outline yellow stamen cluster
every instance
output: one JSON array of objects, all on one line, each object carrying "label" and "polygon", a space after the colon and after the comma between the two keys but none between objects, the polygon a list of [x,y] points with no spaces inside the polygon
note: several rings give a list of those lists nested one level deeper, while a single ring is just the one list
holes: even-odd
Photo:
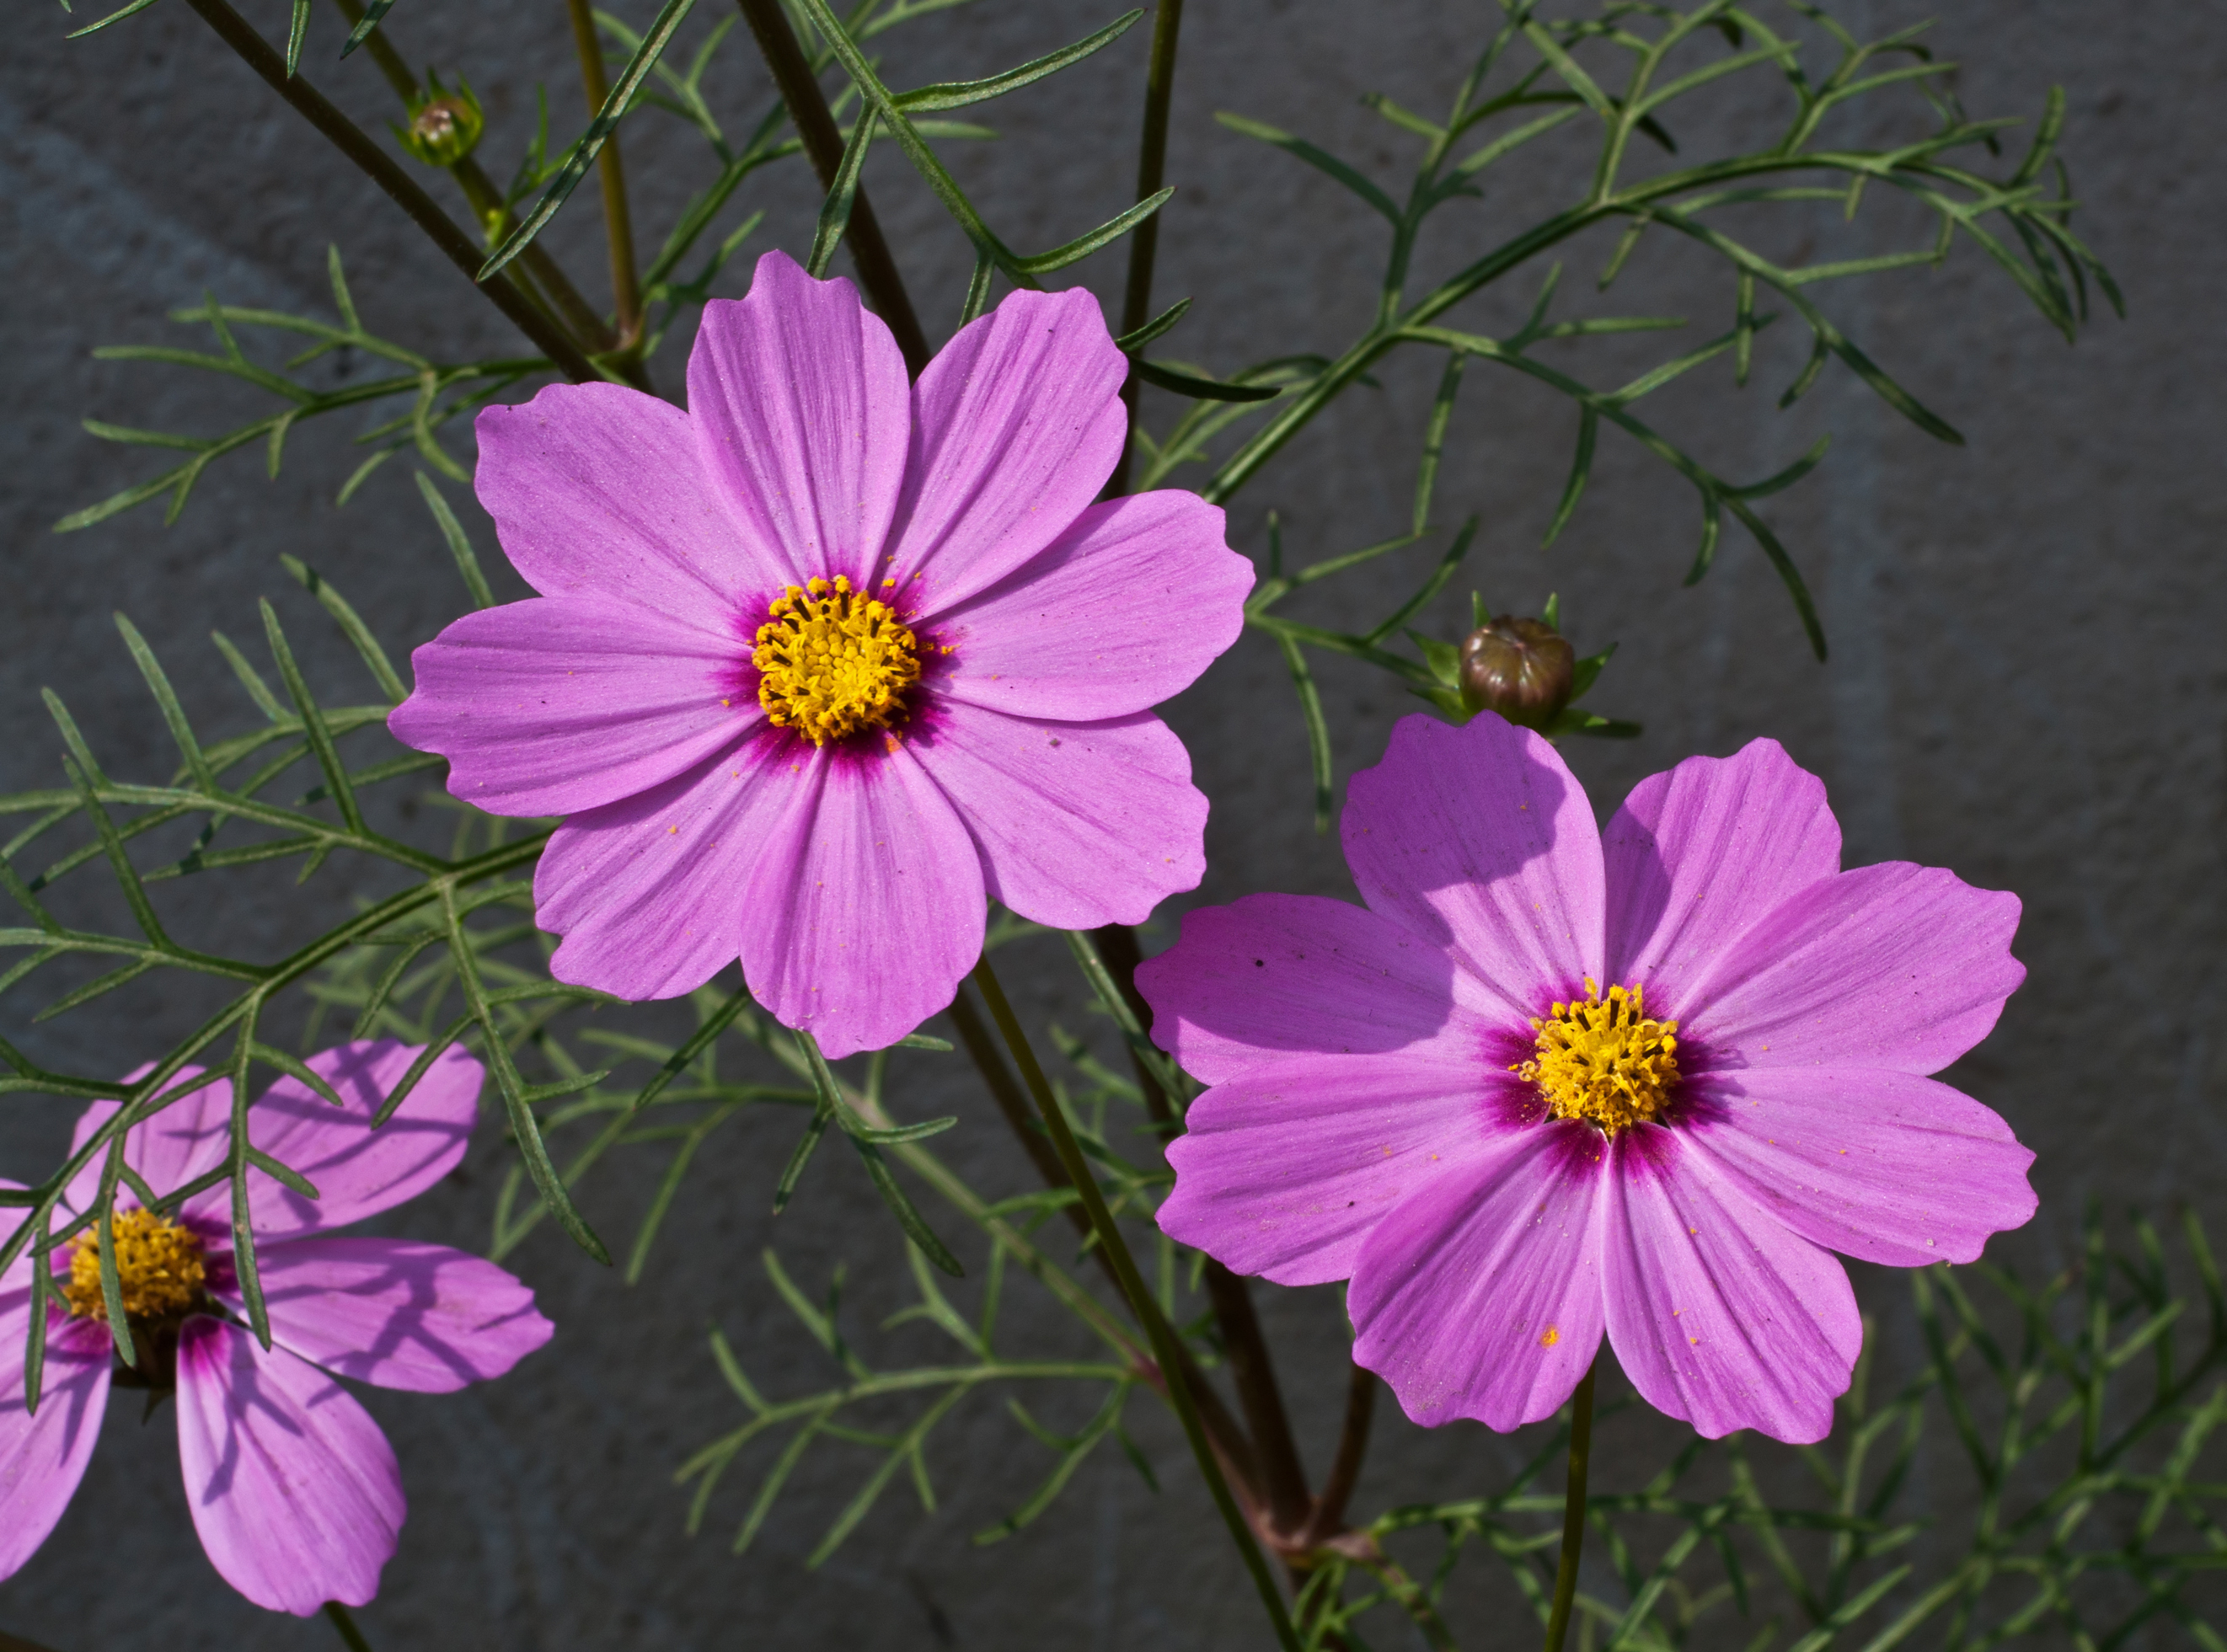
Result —
[{"label": "yellow stamen cluster", "polygon": [[755,664],[760,674],[759,698],[773,724],[792,729],[817,745],[903,718],[904,694],[921,677],[917,640],[888,604],[853,588],[845,576],[831,582],[816,577],[805,587],[791,586],[770,605],[768,619],[755,634]]},{"label": "yellow stamen cluster", "polygon": [[1612,985],[1605,1002],[1591,978],[1586,979],[1586,1000],[1554,1004],[1550,1017],[1531,1021],[1536,1036],[1535,1057],[1510,1068],[1537,1087],[1556,1117],[1589,1120],[1611,1136],[1630,1125],[1653,1119],[1662,1112],[1677,1076],[1675,1022],[1659,1022],[1645,1017],[1643,987]]},{"label": "yellow stamen cluster", "polygon": [[[201,1293],[207,1274],[201,1241],[182,1226],[145,1209],[115,1209],[112,1219],[117,1269],[125,1314],[133,1320],[182,1314],[190,1308]],[[97,1233],[90,1229],[77,1239],[65,1292],[73,1316],[106,1319],[106,1310],[101,1284]]]}]

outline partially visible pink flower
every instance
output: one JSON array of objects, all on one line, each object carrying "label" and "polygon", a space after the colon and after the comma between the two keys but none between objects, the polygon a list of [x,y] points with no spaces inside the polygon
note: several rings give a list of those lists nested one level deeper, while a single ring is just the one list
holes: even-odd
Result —
[{"label": "partially visible pink flower", "polygon": [[1206,807],[1182,743],[1148,709],[1186,687],[1239,635],[1251,565],[1226,548],[1221,510],[1173,490],[1094,503],[1123,445],[1125,362],[1088,292],[1018,292],[957,335],[910,386],[891,335],[844,280],[817,281],[778,252],[762,258],[748,298],[708,304],[688,367],[689,411],[614,385],[561,386],[479,416],[477,489],[512,562],[540,596],[461,618],[413,655],[418,689],[389,720],[398,739],[450,758],[453,794],[498,815],[566,814],[535,876],[538,922],[565,937],[551,966],[558,978],[635,1000],[685,994],[738,957],[751,990],[784,1024],[813,1031],[831,1056],[890,1044],[948,1004],[981,948],[986,894],[1026,918],[1067,928],[1142,921],[1165,896],[1199,883]]},{"label": "partially visible pink flower", "polygon": [[[307,1062],[345,1101],[341,1110],[293,1077],[280,1078],[250,1110],[250,1140],[316,1187],[315,1202],[252,1172],[250,1218],[274,1347],[265,1352],[250,1332],[233,1264],[228,1183],[190,1197],[167,1220],[120,1191],[114,1221],[124,1302],[143,1367],[124,1380],[160,1387],[175,1374],[181,1464],[194,1522],[211,1561],[233,1588],[260,1606],[307,1616],[329,1599],[356,1606],[372,1598],[405,1513],[399,1467],[383,1433],[333,1375],[399,1389],[442,1393],[502,1374],[553,1334],[526,1285],[494,1264],[443,1245],[329,1233],[422,1193],[456,1166],[467,1149],[483,1070],[462,1049],[444,1051],[387,1123],[373,1131],[370,1118],[422,1051],[386,1040],[329,1049]],[[58,1522],[89,1461],[112,1384],[113,1349],[90,1236],[55,1257],[72,1310],[50,1308],[40,1408],[26,1410],[23,1360],[33,1293],[28,1255],[0,1278],[0,1579],[21,1569]],[[128,1132],[124,1161],[161,1196],[224,1164],[229,1140],[231,1085],[219,1079]],[[68,1203],[81,1211],[98,1196],[98,1161],[67,1190]],[[73,1147],[80,1147],[119,1104],[103,1100],[80,1118]]]},{"label": "partially visible pink flower", "polygon": [[1417,1422],[1474,1418],[1502,1431],[1553,1415],[1591,1365],[1604,1335],[1643,1398],[1711,1438],[1750,1426],[1788,1442],[1822,1438],[1860,1347],[1860,1321],[1838,1253],[1896,1266],[1975,1260],[1989,1235],[2030,1219],[2029,1152],[1993,1111],[1929,1077],[1981,1040],[2024,974],[2008,951],[2020,903],[1936,869],[1898,863],[1840,871],[1840,833],[1819,781],[1763,739],[1727,760],[1693,758],[1638,785],[1605,830],[1553,747],[1488,712],[1460,730],[1418,716],[1398,724],[1382,764],[1353,776],[1342,839],[1365,906],[1270,893],[1187,915],[1179,942],[1139,971],[1158,1042],[1211,1088],[1169,1151],[1177,1176],[1159,1225],[1235,1269],[1294,1285],[1347,1279],[1356,1362],[1382,1375]]}]

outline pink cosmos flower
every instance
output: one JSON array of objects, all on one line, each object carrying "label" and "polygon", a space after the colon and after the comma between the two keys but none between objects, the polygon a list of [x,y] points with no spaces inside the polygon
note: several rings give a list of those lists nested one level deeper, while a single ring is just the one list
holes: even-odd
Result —
[{"label": "pink cosmos flower", "polygon": [[1147,709],[1186,687],[1239,634],[1251,564],[1225,547],[1221,511],[1173,490],[1093,504],[1122,447],[1124,361],[1088,292],[1018,292],[957,335],[910,386],[891,335],[844,280],[817,281],[778,252],[762,258],[748,298],[708,304],[688,368],[689,411],[614,385],[561,386],[480,415],[477,489],[510,559],[540,596],[463,617],[413,654],[418,690],[389,719],[398,739],[449,757],[453,794],[499,815],[566,814],[535,875],[538,922],[565,937],[551,966],[557,978],[638,1000],[686,993],[738,956],[752,992],[786,1024],[813,1030],[831,1056],[890,1043],[948,1003],[981,949],[986,893],[1023,916],[1064,928],[1143,920],[1163,896],[1200,881],[1206,807],[1180,741]]},{"label": "pink cosmos flower", "polygon": [[1929,1077],[1982,1039],[2024,974],[2007,950],[2020,909],[2014,896],[1972,889],[1945,870],[1897,863],[1840,871],[1840,833],[1820,782],[1765,739],[1727,760],[1693,758],[1637,786],[1604,832],[1560,756],[1541,738],[1487,713],[1460,730],[1418,716],[1398,724],[1382,764],[1353,776],[1342,839],[1365,906],[1269,893],[1187,915],[1179,942],[1139,972],[1159,1042],[1211,1088],[1190,1107],[1160,1226],[1236,1270],[1298,1285],[1347,1279],[1356,1362],[1382,1375],[1418,1423],[1473,1418],[1503,1431],[1554,1414],[1592,1364],[1603,1336],[1645,1400],[1712,1438],[1749,1426],[1788,1442],[1823,1438],[1861,1343],[1857,1306],[1835,1252],[1896,1266],[1975,1259],[1988,1235],[2030,1219],[2029,1153],[1994,1112]]},{"label": "pink cosmos flower", "polygon": [[[387,1123],[373,1131],[369,1119],[422,1051],[385,1040],[322,1051],[307,1062],[347,1103],[339,1110],[298,1080],[281,1077],[250,1110],[250,1141],[303,1175],[321,1196],[309,1201],[273,1180],[252,1175],[250,1218],[274,1347],[265,1352],[250,1331],[233,1265],[228,1183],[190,1197],[168,1219],[120,1190],[113,1221],[123,1300],[143,1368],[118,1375],[91,1234],[54,1257],[70,1310],[51,1307],[40,1405],[26,1411],[23,1361],[33,1294],[28,1255],[0,1278],[0,1580],[20,1570],[54,1528],[84,1474],[115,1375],[140,1387],[175,1387],[181,1463],[195,1525],[213,1565],[239,1593],[265,1608],[309,1615],[329,1599],[356,1606],[372,1598],[405,1513],[397,1461],[381,1431],[333,1375],[397,1389],[442,1393],[502,1374],[553,1334],[524,1284],[490,1262],[437,1244],[331,1233],[424,1192],[460,1162],[474,1122],[483,1071],[460,1049],[444,1051]],[[124,1161],[160,1196],[223,1164],[228,1147],[231,1086],[219,1079],[128,1132]],[[67,1202],[81,1211],[99,1195],[98,1161],[67,1190]],[[77,1148],[119,1103],[99,1100],[78,1121]]]}]

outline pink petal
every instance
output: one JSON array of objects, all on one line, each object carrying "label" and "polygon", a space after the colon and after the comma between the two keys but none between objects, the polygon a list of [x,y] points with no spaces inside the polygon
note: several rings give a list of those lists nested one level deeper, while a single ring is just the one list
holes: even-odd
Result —
[{"label": "pink petal", "polygon": [[1053,293],[1018,290],[955,335],[929,364],[913,390],[911,441],[889,567],[909,584],[919,576],[927,612],[941,612],[1012,572],[1060,536],[1093,501],[1118,460],[1127,423],[1119,396],[1128,363],[1114,345],[1098,304],[1087,289]]},{"label": "pink petal", "polygon": [[[126,1132],[125,1161],[160,1197],[222,1164],[228,1150],[232,1090],[229,1080],[219,1077],[192,1090]],[[64,1202],[81,1213],[96,1201],[105,1156],[97,1156],[68,1183]],[[70,1148],[73,1158],[123,1105],[118,1100],[99,1100],[90,1103],[76,1121]],[[163,1087],[166,1094],[203,1077],[205,1068],[185,1066]],[[135,1085],[153,1068],[144,1064],[118,1081],[120,1088]],[[128,1208],[139,1203],[127,1185],[118,1183],[118,1202]]]},{"label": "pink petal", "polygon": [[1432,1426],[1468,1417],[1503,1432],[1554,1415],[1590,1368],[1604,1330],[1600,1225],[1605,1203],[1602,1137],[1588,1125],[1559,1121],[1503,1137],[1500,1147],[1438,1180],[1391,1213],[1375,1229],[1356,1260],[1346,1305],[1356,1331],[1353,1358],[1386,1378],[1411,1420]]},{"label": "pink petal", "polygon": [[534,875],[537,923],[565,937],[550,965],[557,979],[636,1000],[673,997],[693,990],[740,955],[750,880],[757,865],[807,826],[824,757],[801,741],[767,730],[738,749],[631,798],[573,816],[552,838]]},{"label": "pink petal", "polygon": [[1089,506],[1051,546],[986,590],[935,616],[936,634],[954,652],[940,689],[954,698],[1011,714],[1085,721],[1121,716],[1148,709],[1188,687],[1241,633],[1244,598],[1254,581],[1252,564],[1225,546],[1223,512],[1188,493],[1168,489]]},{"label": "pink petal", "polygon": [[842,572],[860,582],[873,572],[884,547],[906,464],[910,397],[903,361],[884,322],[864,309],[849,280],[814,280],[783,252],[769,252],[759,259],[749,296],[743,300],[707,303],[686,374],[690,405],[701,462],[716,478],[759,572],[749,608],[754,622],[787,584]]},{"label": "pink petal", "polygon": [[[571,813],[628,797],[686,769],[742,737],[763,719],[744,636],[686,624],[635,604],[583,597],[531,601],[466,615],[412,654],[417,691],[388,717],[388,729],[403,743],[450,757],[449,790],[478,807],[508,816]],[[722,616],[707,611],[705,622],[717,626]]]},{"label": "pink petal", "polygon": [[1208,799],[1190,783],[1190,757],[1178,737],[1149,713],[1098,723],[1039,722],[960,705],[948,708],[905,748],[938,785],[979,846],[985,885],[990,896],[1031,921],[1069,929],[1143,922],[1167,894],[1196,888],[1204,871],[1203,839]]},{"label": "pink petal", "polygon": [[1757,1068],[1704,1076],[1694,1083],[1678,1120],[1679,1132],[1758,1206],[1813,1242],[1867,1260],[1901,1267],[1975,1260],[1991,1234],[2024,1226],[2038,1206],[2026,1172],[2034,1158],[1994,1112],[1933,1079],[1885,1070]]},{"label": "pink petal", "polygon": [[1861,1341],[1861,1323],[1844,1270],[1833,1255],[1796,1234],[1715,1174],[1708,1161],[1663,1126],[1641,1124],[1619,1133],[1613,1146],[1616,1195],[1605,1221],[1608,1332],[1623,1370],[1651,1406],[1712,1438],[1746,1427],[1791,1444],[1815,1443],[1831,1431],[1835,1399],[1847,1390]]},{"label": "pink petal", "polygon": [[[1479,1061],[1499,1068],[1528,1056],[1534,1039],[1528,1028],[1440,950],[1365,908],[1322,897],[1269,893],[1184,914],[1179,941],[1139,967],[1136,982],[1154,1011],[1152,1036],[1196,1078],[1216,1085],[1251,1068],[1324,1054],[1400,1054],[1437,1061]],[[1507,1061],[1496,1061],[1498,1032],[1510,1024],[1520,1036]]]},{"label": "pink petal", "polygon": [[1841,838],[1821,781],[1796,766],[1776,741],[1758,738],[1729,760],[1693,757],[1636,786],[1602,834],[1608,894],[1607,973],[1614,983],[1644,982],[1649,1011],[1661,1018],[1682,1017],[1693,1008],[1692,990],[1742,934],[1797,890],[1838,872]]},{"label": "pink petal", "polygon": [[[378,1237],[323,1237],[283,1241],[259,1251],[260,1275],[275,1342],[337,1375],[389,1388],[444,1393],[501,1375],[549,1340],[555,1328],[534,1308],[533,1291],[492,1262],[442,1245]],[[225,1300],[245,1315],[244,1303],[234,1290]]]},{"label": "pink petal", "polygon": [[549,386],[524,405],[489,406],[475,424],[481,456],[474,484],[511,563],[544,596],[593,596],[645,606],[699,628],[717,629],[738,602],[780,583],[784,563],[766,554],[739,532],[719,479],[704,464],[688,414],[654,397],[609,384]]},{"label": "pink petal", "polygon": [[834,752],[819,767],[817,796],[782,840],[764,843],[743,902],[750,919],[743,936],[743,970],[755,996],[788,1026],[813,1032],[830,1058],[890,1045],[948,1005],[979,955],[984,934],[985,896],[981,860],[966,828],[909,748],[896,742],[884,753]]},{"label": "pink petal", "polygon": [[1551,744],[1488,711],[1459,729],[1420,714],[1396,724],[1383,762],[1353,775],[1341,829],[1345,852],[1360,892],[1371,909],[1449,952],[1520,1017],[1544,1014],[1551,999],[1583,994],[1583,979],[1601,975],[1604,889],[1600,840],[1585,794]]},{"label": "pink petal", "polygon": [[2021,910],[2016,896],[1967,886],[1947,870],[1889,862],[1846,872],[1803,889],[1747,931],[1692,993],[1685,1037],[1702,1040],[1719,1065],[1864,1067],[1930,1074],[1947,1065],[1985,1037],[2026,972],[2007,951]]},{"label": "pink petal", "polygon": [[371,1417],[329,1377],[280,1348],[265,1352],[246,1330],[206,1316],[187,1320],[179,1344],[177,1403],[180,1455],[188,1504],[204,1548],[218,1572],[248,1600],[265,1608],[308,1617],[330,1599],[361,1606],[376,1593],[380,1570],[394,1551],[405,1507],[394,1453]]},{"label": "pink petal", "polygon": [[[58,1522],[80,1483],[99,1436],[112,1381],[112,1343],[105,1324],[72,1317],[50,1310],[39,1409],[34,1414],[26,1408],[23,1356],[29,1324],[31,1293],[27,1286],[0,1292],[0,1580],[14,1575],[30,1560]],[[13,1279],[28,1278],[20,1266],[9,1271]]]},{"label": "pink petal", "polygon": [[1234,1270],[1291,1286],[1348,1278],[1369,1234],[1396,1208],[1458,1177],[1475,1158],[1496,1148],[1506,1130],[1498,1098],[1474,1066],[1401,1055],[1294,1057],[1219,1084],[1191,1103],[1184,1131],[1166,1149],[1177,1180],[1156,1217],[1164,1232],[1203,1251]]},{"label": "pink petal", "polygon": [[[387,1039],[344,1044],[309,1056],[305,1064],[329,1083],[347,1105],[339,1109],[293,1076],[281,1076],[250,1111],[250,1141],[304,1177],[320,1193],[314,1202],[256,1171],[250,1176],[250,1219],[259,1242],[342,1227],[413,1198],[448,1174],[463,1159],[475,1119],[485,1069],[459,1046],[443,1051],[386,1123],[373,1130],[371,1119],[424,1049]],[[228,1222],[229,1190],[221,1184],[186,1206],[186,1215]]]}]

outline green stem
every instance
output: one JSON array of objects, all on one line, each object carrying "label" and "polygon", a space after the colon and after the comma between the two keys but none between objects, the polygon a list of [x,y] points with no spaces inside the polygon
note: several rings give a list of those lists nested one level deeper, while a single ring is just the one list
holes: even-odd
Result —
[{"label": "green stem", "polygon": [[[1065,1184],[1065,1172],[1052,1145],[1031,1123],[1031,1103],[1005,1066],[992,1035],[961,989],[948,1011],[960,1042],[1014,1133],[1047,1186],[1057,1187]],[[1090,1231],[1088,1215],[1078,1203],[1066,1208],[1080,1238],[1087,1239]]]},{"label": "green stem", "polygon": [[[964,1048],[1046,1186],[1059,1190],[1071,1184],[1062,1163],[1046,1136],[1033,1126],[1031,1103],[1005,1067],[992,1033],[961,990],[948,1011]],[[1261,1502],[1258,1455],[1248,1437],[1203,1378],[1186,1350],[1183,1366],[1184,1375],[1207,1433],[1241,1503],[1252,1508]],[[1064,1207],[1079,1235],[1087,1241],[1092,1230],[1088,1216],[1079,1202]],[[1090,1252],[1119,1292],[1121,1286],[1107,1251],[1094,1246]],[[907,1161],[949,1198],[955,1196],[918,1161]],[[973,1220],[982,1221],[979,1209],[963,1204],[960,1207]]]},{"label": "green stem", "polygon": [[1326,1541],[1345,1530],[1344,1512],[1357,1481],[1367,1448],[1378,1381],[1374,1372],[1356,1363],[1350,1366],[1346,1407],[1333,1464],[1316,1503],[1307,1532],[1308,1538],[1316,1544]]},{"label": "green stem", "polygon": [[1685,191],[1787,174],[1824,169],[1882,182],[1932,200],[1912,179],[1962,179],[1943,167],[1927,170],[1890,152],[1812,151],[1791,154],[1776,150],[1653,175],[1631,183],[1618,193],[1574,207],[1526,231],[1448,278],[1395,320],[1382,318],[1324,372],[1286,403],[1196,489],[1208,502],[1223,505],[1334,398],[1400,343],[1405,328],[1424,325],[1535,256],[1610,219],[1631,216]]},{"label": "green stem", "polygon": [[1586,1492],[1597,1361],[1579,1384],[1574,1394],[1566,1494],[1565,1523],[1554,1598],[1544,1643],[1545,1652],[1562,1652],[1572,1614],[1586,1521]]},{"label": "green stem", "polygon": [[[537,240],[522,252],[518,261],[529,284],[546,295],[560,319],[590,353],[603,353],[616,348],[616,338]],[[501,192],[472,156],[465,156],[449,169],[483,228],[488,227],[503,211]],[[419,84],[386,33],[389,25],[384,22],[366,41],[366,48],[378,69],[406,106],[420,94]],[[363,0],[335,0],[353,29],[364,16]],[[501,228],[491,230],[489,246],[501,239]]]},{"label": "green stem", "polygon": [[[641,338],[643,318],[628,195],[617,131],[614,129],[606,138],[597,159],[609,255],[616,326],[622,348],[630,348]],[[609,97],[609,87],[590,0],[567,0],[590,119],[599,114]]]},{"label": "green stem", "polygon": [[[822,90],[779,0],[738,0],[738,6],[756,40],[824,190],[835,188],[845,144]],[[845,239],[869,302],[890,328],[912,377],[917,378],[932,357],[927,341],[862,184],[854,196]]]},{"label": "green stem", "polygon": [[302,76],[288,74],[284,59],[224,0],[188,0],[192,8],[248,66],[404,209],[448,258],[493,302],[562,373],[576,382],[597,382],[603,377],[572,341],[506,277],[499,275],[478,284],[477,274],[485,255],[475,239],[456,225],[403,169]]},{"label": "green stem", "polygon": [[[1203,1277],[1254,1447],[1256,1488],[1266,1502],[1269,1528],[1279,1539],[1297,1533],[1314,1510],[1271,1354],[1251,1303],[1247,1282],[1209,1256],[1203,1264]],[[1088,971],[1089,946],[1095,946],[1106,982],[1093,981],[1102,992],[1110,982],[1139,1035],[1152,1022],[1152,1011],[1134,983],[1141,957],[1134,931],[1123,924],[1101,927],[1078,952]],[[1183,1120],[1154,1069],[1133,1043],[1130,1051],[1133,1070],[1151,1120],[1163,1133],[1163,1145],[1183,1130]]]},{"label": "green stem", "polygon": [[372,1652],[370,1644],[355,1624],[346,1607],[337,1601],[328,1601],[323,1607],[324,1614],[333,1624],[350,1652]]},{"label": "green stem", "polygon": [[[1139,163],[1137,199],[1143,201],[1163,188],[1172,83],[1184,0],[1161,0],[1155,14]],[[1151,297],[1161,214],[1153,214],[1133,231],[1120,332],[1125,335],[1142,328],[1151,318]],[[1127,438],[1105,494],[1109,498],[1129,492],[1133,439]],[[1121,392],[1133,431],[1139,383],[1133,371]]]},{"label": "green stem", "polygon": [[1299,1645],[1274,1579],[1231,1492],[1202,1425],[1185,1378],[1179,1343],[1143,1279],[1076,1142],[1064,1114],[999,984],[986,951],[973,977],[1019,1069],[1070,1181],[1082,1199],[1101,1246],[1109,1260],[1139,1324],[1145,1328],[1199,1470],[1254,1580],[1282,1647],[1288,1652],[1299,1652]]},{"label": "green stem", "polygon": [[1253,1305],[1247,1280],[1209,1256],[1203,1268],[1203,1281],[1223,1341],[1225,1355],[1240,1403],[1254,1442],[1270,1528],[1279,1540],[1296,1536],[1306,1524],[1313,1506],[1271,1356]]}]

